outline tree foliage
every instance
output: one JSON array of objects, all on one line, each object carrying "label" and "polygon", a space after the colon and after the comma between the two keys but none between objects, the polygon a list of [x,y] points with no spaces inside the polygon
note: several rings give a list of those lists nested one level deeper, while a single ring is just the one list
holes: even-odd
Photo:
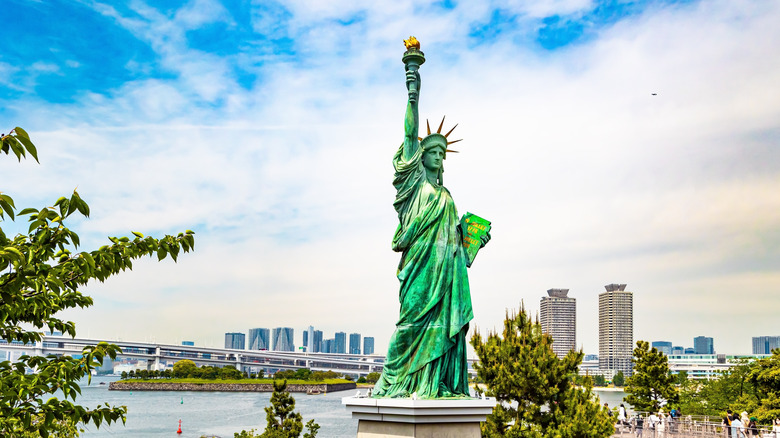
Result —
[{"label": "tree foliage", "polygon": [[624,386],[625,382],[625,377],[623,372],[622,371],[618,371],[613,378],[613,382],[611,382],[615,385],[613,386],[620,387]]},{"label": "tree foliage", "polygon": [[655,348],[650,349],[648,341],[639,340],[636,345],[633,354],[634,367],[632,376],[628,378],[625,390],[626,394],[625,401],[632,405],[637,411],[657,411],[666,402],[677,403],[678,393],[674,378],[669,369],[667,356]]},{"label": "tree foliage", "polygon": [[760,424],[769,425],[773,419],[780,417],[780,350],[775,350],[771,357],[749,361],[742,358],[726,372],[722,373],[718,378],[706,381],[689,381],[680,385],[680,406],[685,413],[716,416],[729,409],[735,412],[747,411],[757,418]]},{"label": "tree foliage", "polygon": [[[304,427],[301,414],[294,411],[295,407],[295,401],[291,394],[286,391],[287,384],[286,380],[276,380],[273,382],[274,390],[270,400],[272,405],[265,408],[267,424],[265,431],[260,435],[256,435],[254,430],[247,431],[243,430],[239,433],[234,433],[234,438],[298,438],[303,431]],[[314,420],[310,420],[305,426],[307,431],[303,436],[305,438],[315,438],[320,427]]]},{"label": "tree foliage", "polygon": [[[0,338],[8,342],[34,343],[42,341],[42,328],[76,337],[75,322],[60,319],[57,314],[64,309],[89,307],[94,303],[90,297],[82,294],[78,289],[93,280],[102,281],[132,267],[132,260],[145,256],[156,255],[160,261],[169,255],[175,261],[180,251],[187,252],[194,248],[194,237],[191,231],[157,239],[133,231],[134,237],[109,237],[110,243],[94,251],[78,251],[80,243],[78,234],[66,227],[66,220],[74,215],[90,216],[89,205],[74,191],[70,197],[61,197],[53,205],[40,208],[24,208],[17,212],[13,199],[0,191],[0,222],[25,215],[29,223],[27,233],[9,237],[0,229]],[[81,358],[23,356],[15,364],[8,361],[0,362],[0,436],[47,435],[80,423],[92,422],[95,426],[125,419],[126,408],[105,406],[88,409],[73,403],[80,392],[78,380],[91,375],[91,371],[102,364],[104,357],[114,359],[120,351],[116,345],[101,343],[84,347]],[[24,130],[18,127],[2,137],[0,152],[12,153],[20,160],[28,155],[38,160],[37,150]],[[43,399],[59,391],[64,398]]]},{"label": "tree foliage", "polygon": [[507,314],[502,335],[495,332],[489,334],[485,341],[478,332],[470,340],[480,361],[474,365],[479,378],[485,382],[487,395],[495,398],[500,402],[482,425],[482,435],[488,437],[608,437],[614,432],[613,422],[594,398],[589,379],[585,379],[583,388],[576,387],[577,369],[583,358],[583,353],[571,351],[563,358],[558,358],[552,349],[552,337],[543,333],[538,322],[532,322],[522,305],[518,314]]}]

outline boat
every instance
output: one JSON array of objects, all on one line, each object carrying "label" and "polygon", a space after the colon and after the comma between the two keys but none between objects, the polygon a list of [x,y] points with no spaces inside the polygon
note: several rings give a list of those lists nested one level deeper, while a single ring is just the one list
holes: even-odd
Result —
[{"label": "boat", "polygon": [[318,389],[310,389],[305,393],[308,395],[321,395],[322,393],[323,392]]}]

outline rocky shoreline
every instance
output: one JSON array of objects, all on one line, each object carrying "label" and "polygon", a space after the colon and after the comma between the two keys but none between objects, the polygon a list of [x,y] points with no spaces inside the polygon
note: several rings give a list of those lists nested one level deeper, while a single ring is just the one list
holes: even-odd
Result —
[{"label": "rocky shoreline", "polygon": [[[144,382],[117,381],[109,383],[109,390],[136,391],[190,391],[213,392],[273,392],[273,384],[269,383],[248,383],[244,384],[226,383],[185,383],[163,382]],[[300,392],[304,393],[313,392],[318,392],[322,393],[351,390],[357,387],[355,383],[321,384],[287,384],[287,391],[292,392]]]}]

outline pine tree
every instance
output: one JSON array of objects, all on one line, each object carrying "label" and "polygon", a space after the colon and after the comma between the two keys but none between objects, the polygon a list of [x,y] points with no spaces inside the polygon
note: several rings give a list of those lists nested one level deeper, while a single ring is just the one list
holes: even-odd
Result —
[{"label": "pine tree", "polygon": [[634,366],[632,376],[627,379],[625,390],[627,394],[625,401],[630,404],[638,411],[647,411],[656,412],[665,402],[676,403],[678,396],[675,380],[669,369],[667,356],[654,348],[650,349],[648,342],[639,340],[634,351]]},{"label": "pine tree", "polygon": [[489,334],[485,341],[477,332],[470,340],[480,361],[474,365],[479,378],[486,383],[486,395],[496,398],[499,402],[482,426],[482,437],[609,437],[614,431],[614,425],[607,413],[594,399],[589,378],[584,380],[584,387],[575,387],[577,369],[583,358],[583,353],[571,351],[564,358],[558,358],[552,349],[552,338],[542,332],[540,323],[531,321],[522,305],[518,314],[507,314],[502,336],[495,332]]},{"label": "pine tree", "polygon": [[[302,416],[299,412],[294,412],[295,406],[295,401],[291,394],[286,390],[287,384],[287,380],[277,380],[273,381],[274,389],[270,400],[271,406],[265,408],[267,423],[265,431],[260,435],[255,435],[254,430],[247,431],[243,430],[239,433],[234,433],[234,438],[298,438],[303,430]],[[320,427],[313,419],[306,423],[306,428],[308,432],[304,433],[304,438],[315,438]]]}]

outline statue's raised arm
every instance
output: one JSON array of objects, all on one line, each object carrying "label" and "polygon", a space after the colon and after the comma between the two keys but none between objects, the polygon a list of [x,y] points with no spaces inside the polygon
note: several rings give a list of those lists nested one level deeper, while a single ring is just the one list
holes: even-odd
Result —
[{"label": "statue's raised arm", "polygon": [[402,59],[406,68],[406,84],[408,92],[408,100],[404,123],[405,132],[404,143],[404,158],[409,159],[414,155],[419,147],[418,133],[419,129],[419,121],[418,104],[421,81],[419,72],[419,68],[425,61],[424,55],[416,38],[412,36],[407,40],[403,40],[407,49]]}]

